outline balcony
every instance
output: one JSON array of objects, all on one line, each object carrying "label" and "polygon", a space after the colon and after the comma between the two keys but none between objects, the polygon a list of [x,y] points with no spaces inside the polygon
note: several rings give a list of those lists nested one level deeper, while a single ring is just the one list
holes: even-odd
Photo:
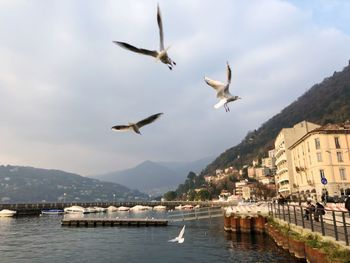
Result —
[{"label": "balcony", "polygon": [[285,152],[285,147],[283,146],[281,147],[279,147],[276,151],[275,155],[276,159],[282,154]]},{"label": "balcony", "polygon": [[286,167],[284,167],[282,168],[277,171],[277,175],[280,175],[286,172],[288,172],[288,168]]}]

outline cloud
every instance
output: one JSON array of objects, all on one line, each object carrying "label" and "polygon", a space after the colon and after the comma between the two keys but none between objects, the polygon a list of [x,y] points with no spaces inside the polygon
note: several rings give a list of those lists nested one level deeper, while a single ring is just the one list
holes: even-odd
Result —
[{"label": "cloud", "polygon": [[[0,1],[0,118],[0,155],[2,163],[13,162],[41,167],[62,169],[85,174],[91,174],[127,168],[144,160],[174,161],[193,160],[219,153],[241,141],[247,132],[254,129],[294,100],[315,83],[341,69],[348,62],[350,51],[350,36],[336,25],[328,24],[324,26],[317,23],[315,13],[293,2],[273,0],[255,1],[209,1],[161,1],[166,46],[170,45],[169,55],[178,63],[172,72],[164,65],[149,57],[131,53],[113,44],[112,40],[126,41],[137,46],[152,49],[158,48],[159,40],[156,17],[156,1],[102,1],[52,1],[48,3],[40,1]],[[240,101],[230,104],[231,111],[228,115],[223,109],[215,110],[212,106],[217,102],[215,92],[203,82],[204,75],[220,80],[226,80],[225,63],[230,62],[233,70],[231,92],[242,97]],[[166,113],[156,122],[142,129],[143,135],[116,133],[109,128],[115,125],[138,120],[158,112]],[[338,9],[350,7],[339,5]]]}]

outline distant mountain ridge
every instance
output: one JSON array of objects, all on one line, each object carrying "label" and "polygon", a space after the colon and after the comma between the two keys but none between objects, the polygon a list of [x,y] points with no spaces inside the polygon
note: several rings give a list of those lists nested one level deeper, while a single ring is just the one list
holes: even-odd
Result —
[{"label": "distant mountain ridge", "polygon": [[266,156],[267,150],[274,148],[274,141],[280,130],[283,128],[291,127],[301,121],[305,120],[322,125],[329,123],[340,123],[350,119],[350,60],[348,65],[340,72],[334,72],[333,76],[324,79],[321,83],[317,84],[312,87],[295,101],[285,108],[278,114],[274,116],[263,124],[259,129],[248,133],[241,143],[228,149],[219,156],[202,171],[201,176],[214,173],[216,169],[232,166],[240,167],[241,165],[250,163],[254,158]]},{"label": "distant mountain ridge", "polygon": [[214,159],[214,157],[209,157],[191,162],[160,162],[146,161],[132,168],[120,171],[111,172],[101,175],[91,176],[94,178],[106,181],[115,182],[126,186],[132,189],[136,189],[154,196],[156,195],[160,195],[167,191],[176,189],[179,184],[184,181],[188,173],[191,171],[199,173],[204,167]]},{"label": "distant mountain ridge", "polygon": [[0,166],[0,203],[6,203],[49,202],[69,201],[73,202],[113,201],[113,194],[116,194],[116,200],[123,200],[146,199],[148,196],[135,190],[131,190],[124,186],[115,183],[105,182],[58,170],[52,170],[29,167],[6,165]]}]

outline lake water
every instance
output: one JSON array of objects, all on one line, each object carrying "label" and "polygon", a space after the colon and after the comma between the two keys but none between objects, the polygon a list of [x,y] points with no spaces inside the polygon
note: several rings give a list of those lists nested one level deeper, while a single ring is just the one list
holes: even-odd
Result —
[{"label": "lake water", "polygon": [[[92,262],[96,263],[117,262],[148,262],[152,263],[161,262],[177,263],[188,262],[216,263],[221,262],[302,262],[295,259],[286,252],[276,246],[271,238],[265,235],[236,234],[226,233],[223,229],[223,218],[217,218],[209,220],[191,221],[186,222],[185,242],[182,244],[166,242],[177,236],[184,223],[173,223],[166,227],[117,227],[73,228],[63,227],[59,224],[63,216],[41,216],[36,217],[0,218],[0,263],[13,262],[17,263],[26,262]],[[149,217],[166,218],[166,213],[145,212],[140,213],[119,212],[110,214],[98,215],[104,217]],[[96,214],[87,216],[96,217]]]}]

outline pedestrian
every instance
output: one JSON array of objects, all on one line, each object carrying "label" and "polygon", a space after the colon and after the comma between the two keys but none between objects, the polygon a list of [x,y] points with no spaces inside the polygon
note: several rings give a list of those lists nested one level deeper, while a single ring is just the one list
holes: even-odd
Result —
[{"label": "pedestrian", "polygon": [[315,207],[311,202],[311,198],[308,198],[307,201],[307,207],[305,209],[305,213],[304,218],[306,218],[306,220],[310,220],[308,219],[313,215],[311,214],[315,211]]},{"label": "pedestrian", "polygon": [[350,215],[350,194],[349,194],[345,201],[345,207],[348,211],[349,213],[349,217]]},{"label": "pedestrian", "polygon": [[317,201],[315,210],[314,214],[314,218],[316,222],[319,222],[319,216],[321,215],[325,215],[325,210],[323,205],[319,202],[318,203]]}]

